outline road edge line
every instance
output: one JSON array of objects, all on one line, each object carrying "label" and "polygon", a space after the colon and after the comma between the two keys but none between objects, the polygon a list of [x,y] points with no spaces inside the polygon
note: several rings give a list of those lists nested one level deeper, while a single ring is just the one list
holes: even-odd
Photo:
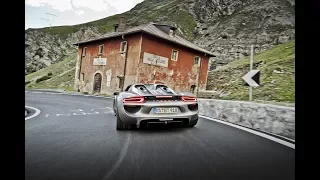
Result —
[{"label": "road edge line", "polygon": [[293,149],[295,149],[295,144],[293,144],[287,141],[282,140],[272,136],[258,131],[252,130],[252,129],[241,126],[231,123],[224,121],[219,120],[205,116],[201,115],[198,116],[200,117],[209,120],[217,122],[234,127],[238,129],[243,130],[245,131],[259,136],[270,140],[278,143],[284,145]]},{"label": "road edge line", "polygon": [[[37,92],[40,92],[48,94],[52,94],[57,95],[55,94],[60,95],[64,95],[79,96],[92,97],[96,97],[108,99],[114,99],[114,97],[103,96],[86,94],[74,94],[71,92],[46,92],[42,90],[37,90]],[[34,91],[24,91],[27,92],[36,92]]]},{"label": "road edge line", "polygon": [[30,116],[25,118],[25,121],[35,117],[39,115],[41,112],[39,109],[33,107],[27,106],[25,106],[25,108],[29,108],[35,110],[35,113],[34,114]]}]

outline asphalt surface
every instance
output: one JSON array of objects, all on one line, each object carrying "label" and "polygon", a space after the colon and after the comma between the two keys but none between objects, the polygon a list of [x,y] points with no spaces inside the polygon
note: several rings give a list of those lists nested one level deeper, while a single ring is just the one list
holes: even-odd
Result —
[{"label": "asphalt surface", "polygon": [[56,180],[65,179],[88,180],[104,180],[108,179],[117,180],[127,179],[134,180],[146,179],[159,180],[181,180],[185,179],[204,180],[222,180],[244,179],[293,180],[295,172],[295,150],[264,138],[220,123],[204,119],[200,119],[197,125],[193,128],[156,128],[127,131],[116,131],[116,119],[112,112],[112,99],[94,97],[76,96],[57,94],[26,92],[26,106],[36,107],[42,112],[37,116],[25,121],[25,179],[35,180],[50,179]]}]

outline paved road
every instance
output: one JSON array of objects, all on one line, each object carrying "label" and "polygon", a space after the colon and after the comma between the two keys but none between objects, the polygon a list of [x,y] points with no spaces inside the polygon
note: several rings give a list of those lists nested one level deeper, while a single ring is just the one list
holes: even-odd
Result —
[{"label": "paved road", "polygon": [[294,149],[229,126],[205,119],[200,119],[198,124],[193,128],[163,128],[127,131],[116,131],[116,120],[111,110],[113,100],[103,98],[65,95],[59,94],[38,93],[26,92],[26,105],[40,109],[41,113],[37,116],[25,121],[25,178],[32,180],[50,179],[103,180],[107,179],[118,180],[124,179],[181,180],[185,179],[204,180],[217,180],[248,179],[261,180],[265,179],[272,180],[294,180]]}]

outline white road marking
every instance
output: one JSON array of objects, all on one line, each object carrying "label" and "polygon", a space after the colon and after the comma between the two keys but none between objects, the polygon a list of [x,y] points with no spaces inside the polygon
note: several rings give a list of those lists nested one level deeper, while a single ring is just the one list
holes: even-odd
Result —
[{"label": "white road marking", "polygon": [[73,113],[73,115],[86,115],[86,113],[82,112],[78,113]]},{"label": "white road marking", "polygon": [[46,114],[45,117],[48,117],[49,115],[50,114]]},{"label": "white road marking", "polygon": [[248,132],[262,137],[278,143],[284,145],[293,149],[295,149],[295,144],[293,144],[289,142],[276,138],[267,134],[262,133],[254,130],[237,125],[224,121],[219,120],[204,116],[200,115],[198,115],[202,118],[214,121],[227,125],[243,130]]},{"label": "white road marking", "polygon": [[46,92],[44,93],[51,94],[62,94],[60,93],[48,92]]},{"label": "white road marking", "polygon": [[[51,92],[45,92],[35,91],[30,92],[33,93],[44,93],[57,95],[56,94],[64,95],[79,96],[94,97],[109,99],[114,99],[114,97],[112,97],[98,96],[92,95],[76,94],[69,93]],[[28,92],[30,91],[26,91],[24,92]]]},{"label": "white road marking", "polygon": [[102,178],[102,180],[106,180],[109,179],[109,178],[112,174],[119,166],[122,162],[124,158],[127,153],[128,148],[131,143],[132,139],[131,138],[131,134],[130,132],[124,144],[121,149],[120,154],[117,160],[112,166],[109,170],[107,174]]},{"label": "white road marking", "polygon": [[70,113],[66,114],[68,115],[64,114],[56,114],[56,116],[70,116]]},{"label": "white road marking", "polygon": [[114,111],[110,111],[100,112],[100,113],[96,111],[94,112],[90,112],[84,113],[86,112],[82,112],[74,113],[76,112],[69,114],[71,113],[65,114],[56,114],[56,116],[79,116],[94,115],[100,115],[98,114],[102,115],[103,113],[108,114],[114,113],[112,112]]},{"label": "white road marking", "polygon": [[39,109],[33,107],[27,106],[24,107],[35,110],[35,113],[34,114],[30,116],[25,118],[25,120],[27,120],[35,117],[39,115],[41,112]]},{"label": "white road marking", "polygon": [[24,91],[27,92],[29,91]]},{"label": "white road marking", "polygon": [[100,113],[96,111],[92,113],[86,113],[89,115],[98,114]]},{"label": "white road marking", "polygon": [[76,103],[83,104],[90,106],[94,106],[96,105],[89,104],[85,102],[79,101],[75,101],[63,99],[52,98],[46,97],[38,97],[36,98],[47,99],[51,101],[61,101],[72,102]]},{"label": "white road marking", "polygon": [[[74,111],[66,114],[60,113],[62,114],[56,114],[56,116],[78,116],[93,115],[97,115],[101,114],[102,115],[103,113],[107,113],[108,114],[113,113],[113,111],[109,111],[113,108],[108,107],[104,107],[102,108],[94,108],[90,110],[92,111],[85,113],[87,112],[83,112],[85,111],[81,109],[71,110],[68,111]],[[101,110],[105,110],[108,109],[110,110],[108,111],[102,112],[98,112],[99,109]],[[78,112],[73,112],[76,111]]]},{"label": "white road marking", "polygon": [[109,107],[105,107],[101,108],[94,108],[90,110],[92,111],[100,109],[109,109]]}]

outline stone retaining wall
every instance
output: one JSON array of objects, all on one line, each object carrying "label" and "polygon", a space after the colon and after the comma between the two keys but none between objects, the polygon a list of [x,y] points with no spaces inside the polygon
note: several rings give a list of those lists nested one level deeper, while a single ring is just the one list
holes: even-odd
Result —
[{"label": "stone retaining wall", "polygon": [[251,128],[260,130],[275,134],[286,137],[291,139],[295,139],[295,108],[293,107],[278,106],[274,105],[255,103],[250,102],[234,101],[221,100],[211,99],[198,99],[199,103],[199,114],[202,115],[213,118],[244,126]]}]

